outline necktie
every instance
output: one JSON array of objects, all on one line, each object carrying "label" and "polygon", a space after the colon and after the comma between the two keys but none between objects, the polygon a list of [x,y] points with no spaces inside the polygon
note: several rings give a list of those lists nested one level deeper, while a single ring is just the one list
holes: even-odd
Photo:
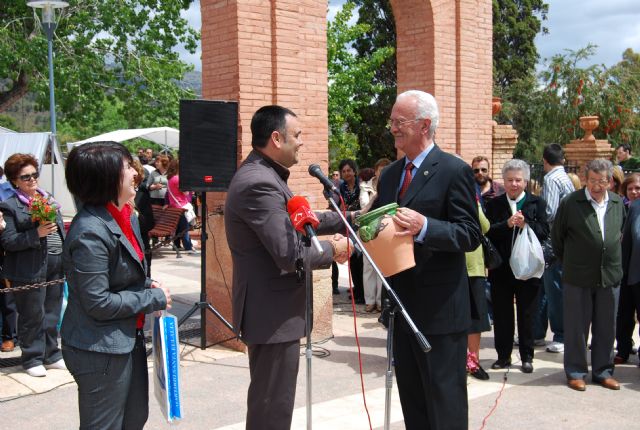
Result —
[{"label": "necktie", "polygon": [[405,167],[405,173],[403,182],[398,195],[398,200],[401,200],[404,195],[406,192],[412,180],[412,174],[411,172],[414,167],[413,163],[409,161]]}]

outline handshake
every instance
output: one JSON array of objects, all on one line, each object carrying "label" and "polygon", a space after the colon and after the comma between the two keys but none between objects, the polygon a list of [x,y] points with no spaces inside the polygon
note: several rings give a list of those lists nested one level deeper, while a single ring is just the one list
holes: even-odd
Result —
[{"label": "handshake", "polygon": [[331,244],[333,251],[333,260],[340,264],[345,263],[350,257],[354,250],[354,246],[350,239],[339,234],[335,234],[329,242]]}]

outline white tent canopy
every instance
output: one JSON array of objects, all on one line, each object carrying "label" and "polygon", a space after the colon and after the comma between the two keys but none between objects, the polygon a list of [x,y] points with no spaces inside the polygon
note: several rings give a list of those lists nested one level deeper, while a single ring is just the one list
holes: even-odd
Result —
[{"label": "white tent canopy", "polygon": [[128,129],[118,130],[106,133],[83,140],[66,144],[70,152],[74,147],[86,143],[100,141],[112,141],[121,142],[136,138],[140,138],[152,141],[161,145],[167,148],[178,148],[179,144],[179,130],[169,127],[154,127],[156,128]]},{"label": "white tent canopy", "polygon": [[62,206],[62,215],[66,217],[72,217],[76,212],[75,204],[66,184],[64,168],[61,154],[58,145],[54,145],[54,164],[43,164],[47,150],[51,145],[51,133],[25,133],[5,132],[0,134],[0,165],[4,165],[5,161],[12,155],[16,153],[24,153],[34,155],[38,160],[40,164],[40,176],[38,180],[40,187],[52,193],[54,197]]}]

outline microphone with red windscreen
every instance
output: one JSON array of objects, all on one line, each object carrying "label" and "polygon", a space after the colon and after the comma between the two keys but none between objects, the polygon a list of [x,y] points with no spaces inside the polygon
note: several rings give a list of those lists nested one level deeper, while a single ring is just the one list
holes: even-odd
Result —
[{"label": "microphone with red windscreen", "polygon": [[310,239],[317,251],[321,254],[324,252],[315,232],[315,228],[319,225],[319,221],[314,212],[312,211],[308,202],[303,196],[294,196],[287,202],[287,212],[289,213],[291,222],[296,230],[304,234]]}]

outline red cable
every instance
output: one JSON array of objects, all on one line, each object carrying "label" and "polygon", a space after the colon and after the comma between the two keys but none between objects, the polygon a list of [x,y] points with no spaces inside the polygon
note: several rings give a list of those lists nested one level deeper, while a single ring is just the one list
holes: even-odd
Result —
[{"label": "red cable", "polygon": [[507,382],[507,376],[509,372],[509,368],[505,373],[503,379],[503,383],[501,388],[496,398],[493,406],[489,412],[484,418],[482,422],[482,424],[479,430],[483,430],[485,427],[487,421],[496,409],[498,405],[499,400],[501,397]]},{"label": "red cable", "polygon": [[[355,337],[358,353],[358,357],[360,380],[364,407],[366,412],[369,424],[370,430],[372,430],[372,425],[370,415],[366,401],[365,387],[364,383],[361,351],[358,334],[357,325],[357,320],[355,302],[352,283],[351,273],[350,258],[347,259],[348,277],[349,282],[348,286],[351,297],[351,302],[352,308]],[[347,216],[346,211],[346,205],[341,195],[340,194],[341,206],[344,208],[343,213],[345,220]],[[347,242],[347,254],[351,256],[351,247],[349,239]],[[349,232],[348,227],[345,227],[347,240],[349,237]]]}]

